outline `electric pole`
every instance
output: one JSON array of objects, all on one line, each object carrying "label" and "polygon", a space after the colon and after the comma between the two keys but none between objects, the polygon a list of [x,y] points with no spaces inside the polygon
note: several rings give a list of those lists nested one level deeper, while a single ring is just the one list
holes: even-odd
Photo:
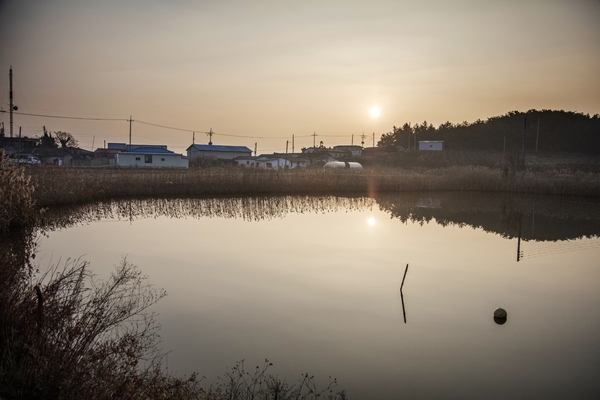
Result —
[{"label": "electric pole", "polygon": [[209,141],[208,145],[212,145],[212,138],[213,132],[211,127],[210,130],[207,134],[208,136],[209,134]]},{"label": "electric pole", "polygon": [[524,118],[523,133],[523,142],[522,146],[523,160],[523,169],[525,169],[525,163],[526,145],[526,136],[527,122],[527,118]]},{"label": "electric pole", "polygon": [[317,147],[316,146],[316,136],[317,136],[315,131],[313,131],[313,148]]},{"label": "electric pole", "polygon": [[131,151],[132,141],[132,117],[130,114],[129,125],[129,147],[128,151]]},{"label": "electric pole", "polygon": [[9,126],[10,132],[10,138],[14,137],[13,136],[13,110],[17,108],[13,105],[13,77],[12,66],[10,66],[9,73],[9,94],[10,100],[9,104],[10,110],[10,124],[9,122],[10,128]]}]

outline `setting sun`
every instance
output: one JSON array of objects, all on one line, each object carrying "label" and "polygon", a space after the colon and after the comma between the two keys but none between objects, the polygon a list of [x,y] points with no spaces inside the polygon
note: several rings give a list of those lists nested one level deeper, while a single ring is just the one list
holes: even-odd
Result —
[{"label": "setting sun", "polygon": [[376,222],[374,218],[372,217],[370,217],[367,222],[369,222],[367,223],[371,226],[375,225],[375,221]]},{"label": "setting sun", "polygon": [[372,118],[376,118],[378,117],[380,113],[380,109],[378,107],[374,106],[370,109],[370,114]]}]

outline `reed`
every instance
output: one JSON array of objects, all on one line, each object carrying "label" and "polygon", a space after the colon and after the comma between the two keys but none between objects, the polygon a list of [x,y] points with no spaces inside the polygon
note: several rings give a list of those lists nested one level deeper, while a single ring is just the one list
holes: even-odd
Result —
[{"label": "reed", "polygon": [[0,165],[0,233],[5,233],[14,228],[19,228],[30,225],[34,222],[35,213],[34,192],[33,187],[30,182],[30,178],[24,174],[23,170],[19,168],[11,168]]},{"label": "reed", "polygon": [[594,196],[600,196],[600,175],[590,172],[550,171],[507,174],[501,170],[482,166],[455,166],[443,168],[414,171],[396,169],[350,170],[329,170],[313,169],[291,170],[271,170],[236,168],[216,168],[181,170],[163,169],[106,169],[50,167],[28,168],[25,173],[35,188],[33,196],[38,206],[78,204],[102,200],[124,198],[234,196],[303,195],[360,195],[373,196],[377,194],[417,191],[475,191]]}]

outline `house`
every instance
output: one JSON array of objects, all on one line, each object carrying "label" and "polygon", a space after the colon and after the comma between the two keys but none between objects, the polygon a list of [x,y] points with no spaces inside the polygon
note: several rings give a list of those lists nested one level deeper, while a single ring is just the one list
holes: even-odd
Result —
[{"label": "house", "polygon": [[342,150],[349,151],[351,156],[354,157],[360,157],[362,153],[362,146],[354,145],[338,145],[333,147],[336,150]]},{"label": "house", "polygon": [[118,149],[102,148],[97,148],[94,152],[94,160],[97,161],[93,164],[107,165],[116,164],[117,158],[117,154],[123,151]]},{"label": "house", "polygon": [[69,153],[66,148],[43,148],[39,147],[41,148],[36,148],[31,151],[31,154],[39,158],[42,164],[52,164],[60,166],[71,166],[73,162],[74,156]]},{"label": "house", "polygon": [[148,146],[146,147],[138,147],[132,150],[118,153],[117,156],[117,165],[128,167],[142,167],[165,168],[188,168],[189,165],[188,158],[160,146]]},{"label": "house", "polygon": [[444,141],[419,141],[419,150],[434,151],[439,151],[443,150],[443,145]]},{"label": "house", "polygon": [[242,156],[234,158],[233,160],[237,166],[254,167],[268,169],[275,169],[282,168],[289,169],[306,167],[310,164],[310,160],[305,155],[299,154],[293,154],[276,153],[272,154],[265,154],[258,156]]},{"label": "house", "polygon": [[233,161],[236,157],[247,156],[251,156],[252,152],[248,147],[244,146],[212,145],[193,144],[187,148],[187,155],[190,163],[194,165],[208,164],[211,165],[218,165],[221,163],[234,163]]},{"label": "house", "polygon": [[349,157],[352,156],[351,151],[345,149],[337,148],[328,148],[323,146],[322,141],[320,147],[311,147],[302,149],[302,153],[309,155],[320,154],[326,154],[336,159]]},{"label": "house", "polygon": [[335,161],[339,161],[338,159],[325,152],[316,152],[314,153],[305,153],[304,155],[308,158],[310,167],[314,167],[319,168],[323,167],[327,162]]},{"label": "house", "polygon": [[288,169],[299,168],[304,168],[309,166],[310,162],[309,158],[303,154],[297,154],[276,153],[272,154],[261,155],[261,157],[268,157],[276,162],[275,167],[278,168],[284,168]]},{"label": "house", "polygon": [[39,140],[34,138],[20,137],[8,137],[0,135],[0,148],[4,149],[6,156],[15,153],[30,153],[38,144]]},{"label": "house", "polygon": [[107,145],[107,149],[110,150],[127,151],[134,150],[141,147],[159,147],[165,149],[167,149],[167,145],[144,144],[137,144],[115,143],[110,143],[110,141]]}]

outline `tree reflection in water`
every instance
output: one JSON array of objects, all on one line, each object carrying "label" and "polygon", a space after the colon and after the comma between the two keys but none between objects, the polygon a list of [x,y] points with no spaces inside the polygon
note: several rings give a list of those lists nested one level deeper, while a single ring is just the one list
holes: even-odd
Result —
[{"label": "tree reflection in water", "polygon": [[528,241],[555,241],[597,237],[600,231],[600,209],[595,198],[538,196],[516,196],[508,194],[482,193],[421,192],[378,196],[374,198],[365,197],[299,196],[189,199],[149,199],[108,201],[65,208],[57,208],[46,210],[39,222],[39,228],[44,232],[105,219],[134,220],[144,218],[168,217],[173,218],[237,218],[249,221],[267,220],[284,217],[289,213],[325,213],[343,210],[367,210],[376,206],[403,222],[429,223],[434,221],[441,226],[468,226],[482,229],[486,232],[497,234],[505,238],[519,238]]}]

